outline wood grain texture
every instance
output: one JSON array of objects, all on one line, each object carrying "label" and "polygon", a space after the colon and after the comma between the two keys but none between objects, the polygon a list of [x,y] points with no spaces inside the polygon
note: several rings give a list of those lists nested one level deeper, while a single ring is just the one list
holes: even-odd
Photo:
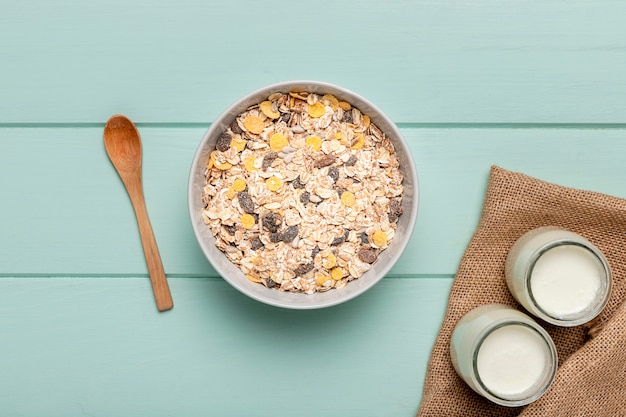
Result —
[{"label": "wood grain texture", "polygon": [[626,86],[626,27],[623,23],[626,4],[620,0],[549,2],[538,0],[511,3],[489,0],[477,2],[437,1],[320,0],[316,4],[278,0],[211,2],[200,0],[137,0],[122,4],[109,0],[84,2],[36,0],[4,3],[0,20],[0,122],[99,122],[120,111],[138,122],[208,122],[242,95],[271,83],[293,79],[314,79],[338,84],[358,92],[379,105],[395,122],[508,123],[624,123]]},{"label": "wood grain texture", "polygon": [[4,376],[0,381],[0,410],[4,416],[121,416],[130,415],[171,416],[288,416],[413,416],[417,410],[428,356],[441,320],[451,279],[386,279],[362,296],[343,305],[315,311],[294,311],[267,306],[244,297],[222,280],[178,278],[170,281],[177,307],[164,315],[155,314],[148,281],[127,277],[100,279],[78,278],[5,278],[0,278],[0,367]]},{"label": "wood grain texture", "polygon": [[[1,274],[78,274],[100,276],[114,274],[145,274],[146,270],[134,219],[126,193],[104,151],[101,128],[0,128],[0,165],[5,173],[23,172],[21,176],[1,175],[0,182],[4,201],[0,218],[0,253],[11,254],[3,259]],[[420,206],[416,228],[407,252],[390,273],[395,276],[430,274],[453,275],[463,251],[476,225],[480,212],[490,166],[495,164],[564,185],[626,197],[623,184],[626,173],[623,156],[626,151],[626,131],[621,129],[426,129],[402,128],[415,158],[420,182]],[[202,255],[190,226],[186,200],[188,172],[193,155],[205,129],[197,128],[140,128],[143,142],[143,181],[148,210],[166,272],[170,275],[215,276],[215,272]]]}]

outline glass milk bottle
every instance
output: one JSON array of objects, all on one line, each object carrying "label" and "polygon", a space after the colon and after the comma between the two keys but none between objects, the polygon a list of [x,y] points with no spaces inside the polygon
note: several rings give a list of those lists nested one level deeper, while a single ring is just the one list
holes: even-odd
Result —
[{"label": "glass milk bottle", "polygon": [[547,391],[555,376],[558,363],[556,347],[548,333],[526,314],[502,304],[487,304],[474,309],[460,319],[451,335],[450,352],[453,366],[461,378],[477,393],[497,404],[513,407],[525,405],[537,399]]},{"label": "glass milk bottle", "polygon": [[599,314],[609,299],[612,283],[612,274],[609,264],[600,250],[586,239],[576,233],[552,226],[545,226],[527,232],[515,242],[508,254],[505,266],[506,282],[514,298],[532,314],[546,322],[561,326],[575,326],[589,321]]}]

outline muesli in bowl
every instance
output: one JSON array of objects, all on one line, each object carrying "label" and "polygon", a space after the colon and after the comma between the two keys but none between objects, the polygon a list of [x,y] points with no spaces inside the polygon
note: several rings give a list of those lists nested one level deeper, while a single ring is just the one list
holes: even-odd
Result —
[{"label": "muesli in bowl", "polygon": [[[244,99],[226,112],[208,131],[196,157],[190,180],[190,211],[198,239],[209,259],[223,277],[245,293],[259,299],[269,293],[292,293],[261,300],[285,307],[313,308],[325,298],[321,305],[331,305],[364,291],[381,278],[399,256],[407,241],[414,224],[417,207],[417,181],[410,153],[396,128],[374,107],[353,93],[324,83],[302,82],[271,86]],[[215,263],[215,252],[206,252],[208,233],[212,238],[210,243],[221,253],[221,260]],[[354,293],[347,290],[373,270],[375,274],[364,285],[354,286]],[[233,269],[221,270],[224,257],[239,271],[233,275]],[[294,300],[313,299],[285,305],[289,296]],[[329,297],[323,293],[339,293]]]}]

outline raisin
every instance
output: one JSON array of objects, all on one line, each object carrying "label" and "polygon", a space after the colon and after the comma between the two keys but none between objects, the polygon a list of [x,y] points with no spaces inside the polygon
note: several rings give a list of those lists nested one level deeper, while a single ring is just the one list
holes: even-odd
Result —
[{"label": "raisin", "polygon": [[359,251],[357,255],[359,259],[363,262],[370,264],[374,263],[376,261],[377,257],[377,253],[374,249],[370,248],[364,248],[360,250]]},{"label": "raisin", "polygon": [[286,123],[288,123],[291,117],[291,114],[289,113],[283,113],[280,118],[280,120]]},{"label": "raisin", "polygon": [[317,245],[312,249],[311,254],[311,258],[314,259],[320,251],[320,249],[318,245]]},{"label": "raisin", "polygon": [[311,261],[310,263],[300,265],[293,271],[295,272],[296,276],[300,276],[304,275],[314,269],[314,265]]},{"label": "raisin", "polygon": [[289,243],[293,241],[299,233],[299,229],[298,226],[294,225],[287,228],[283,233],[282,239],[284,243]]},{"label": "raisin", "polygon": [[402,215],[403,211],[400,200],[398,199],[393,199],[390,201],[388,217],[389,218],[389,222],[393,223],[394,222]]},{"label": "raisin", "polygon": [[347,240],[349,235],[349,231],[347,230],[346,229],[343,235],[339,237],[335,237],[331,243],[331,246],[337,246],[343,243]]},{"label": "raisin", "polygon": [[335,183],[339,178],[339,171],[337,167],[336,166],[332,166],[329,168],[328,175]]},{"label": "raisin", "polygon": [[270,233],[269,238],[272,243],[277,243],[283,240],[283,237],[282,233],[278,232],[272,232],[274,233]]},{"label": "raisin", "polygon": [[257,235],[250,240],[251,249],[253,250],[257,250],[263,247],[264,247],[264,245],[261,240]]},{"label": "raisin", "polygon": [[271,166],[274,160],[278,157],[278,153],[271,151],[266,154],[263,158],[262,163],[262,169],[263,171],[267,170],[267,168]]},{"label": "raisin", "polygon": [[358,160],[356,156],[351,156],[345,163],[346,166],[354,166]]},{"label": "raisin", "polygon": [[366,232],[364,232],[359,236],[361,243],[361,244],[365,245],[369,244],[369,240],[368,236]]},{"label": "raisin", "polygon": [[236,226],[234,225],[225,225],[223,224],[222,226],[230,235],[234,235],[236,231]]},{"label": "raisin", "polygon": [[239,134],[243,133],[243,130],[242,130],[236,120],[230,126],[231,131],[235,134]]},{"label": "raisin", "polygon": [[294,189],[300,189],[305,187],[305,185],[300,182],[300,176],[299,176],[295,178],[291,183]]},{"label": "raisin", "polygon": [[317,168],[322,168],[331,165],[335,162],[336,158],[334,155],[330,154],[317,159],[314,163],[314,167]]},{"label": "raisin", "polygon": [[353,119],[352,115],[352,111],[344,111],[342,121],[346,123],[352,123]]},{"label": "raisin", "polygon": [[275,213],[269,213],[263,217],[263,227],[272,233],[276,233],[280,227],[282,223],[282,219],[281,216]]},{"label": "raisin", "polygon": [[304,191],[300,196],[300,201],[301,203],[306,205],[307,204],[310,202],[310,192],[306,191]]},{"label": "raisin", "polygon": [[251,214],[254,212],[254,203],[248,192],[244,191],[238,193],[238,199],[241,207],[244,212]]},{"label": "raisin", "polygon": [[270,278],[264,278],[263,281],[264,285],[269,288],[273,288],[279,285],[279,284],[274,281]]},{"label": "raisin", "polygon": [[220,135],[220,136],[217,141],[216,148],[217,150],[221,152],[226,152],[229,148],[230,150],[231,142],[231,135],[225,132]]}]

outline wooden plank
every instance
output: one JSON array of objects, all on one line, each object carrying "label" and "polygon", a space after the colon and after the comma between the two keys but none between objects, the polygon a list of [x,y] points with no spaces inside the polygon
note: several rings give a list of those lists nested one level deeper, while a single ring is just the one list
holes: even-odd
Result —
[{"label": "wooden plank", "polygon": [[522,122],[597,123],[624,123],[626,86],[626,28],[622,18],[626,13],[626,3],[614,0],[553,2],[538,0],[511,3],[492,0],[478,2],[438,1],[381,2],[376,0],[319,1],[315,3],[268,0],[261,2],[208,2],[200,0],[138,0],[121,5],[103,0],[86,2],[37,0],[5,3],[0,20],[0,123],[37,123],[103,122],[112,114],[122,112],[139,122],[208,122],[240,96],[268,84],[291,79],[316,79],[335,83],[357,91],[380,106],[395,122],[514,123]]},{"label": "wooden plank", "polygon": [[[2,258],[0,273],[7,275],[24,274],[73,275],[146,274],[146,269],[136,224],[127,195],[105,153],[100,128],[0,128],[0,166],[4,167],[0,181],[0,251]],[[416,160],[421,189],[418,222],[407,252],[392,271],[390,275],[442,274],[452,276],[479,218],[490,166],[494,164],[564,185],[626,197],[623,181],[626,171],[622,155],[626,152],[625,129],[403,129]],[[205,129],[141,128],[144,145],[144,181],[148,209],[166,271],[171,276],[182,275],[215,276],[215,272],[202,255],[189,224],[186,198],[189,163]]]},{"label": "wooden plank", "polygon": [[101,416],[141,414],[153,416],[185,415],[272,416],[279,415],[318,416],[372,415],[394,417],[414,415],[420,399],[427,360],[445,309],[451,279],[386,279],[360,297],[342,305],[315,311],[292,311],[267,306],[247,298],[219,279],[171,279],[175,308],[165,313],[157,313],[147,280],[129,277],[98,279],[0,277],[0,332],[2,339],[0,359],[0,410],[3,415],[37,416],[57,416],[80,415]]}]

